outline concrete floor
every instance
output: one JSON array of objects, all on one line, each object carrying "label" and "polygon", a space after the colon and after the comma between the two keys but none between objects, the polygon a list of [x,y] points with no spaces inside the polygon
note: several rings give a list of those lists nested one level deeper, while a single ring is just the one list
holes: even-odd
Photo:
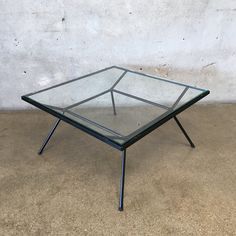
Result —
[{"label": "concrete floor", "polygon": [[26,112],[0,112],[0,235],[215,235],[236,235],[236,105],[211,105],[200,107],[196,106],[180,115],[180,119],[196,144],[197,148],[192,150],[174,122],[170,121],[129,148],[127,152],[127,169],[125,195],[125,212],[117,212],[119,188],[120,166],[119,152],[111,147],[64,123],[60,125],[42,157],[38,156],[37,152],[54,119],[49,115],[43,112],[30,111]]}]

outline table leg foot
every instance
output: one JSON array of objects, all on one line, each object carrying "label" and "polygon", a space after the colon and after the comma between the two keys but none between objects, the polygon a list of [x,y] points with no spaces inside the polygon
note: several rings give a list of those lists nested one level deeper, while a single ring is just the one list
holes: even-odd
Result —
[{"label": "table leg foot", "polygon": [[119,207],[118,209],[119,211],[123,211],[123,207]]}]

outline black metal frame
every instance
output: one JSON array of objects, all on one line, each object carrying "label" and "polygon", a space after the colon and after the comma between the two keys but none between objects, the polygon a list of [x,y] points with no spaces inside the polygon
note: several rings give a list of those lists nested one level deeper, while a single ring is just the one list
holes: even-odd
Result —
[{"label": "black metal frame", "polygon": [[[176,116],[183,111],[210,93],[209,90],[205,90],[186,85],[176,82],[144,74],[139,72],[133,71],[119,67],[113,66],[78,78],[67,82],[63,83],[23,96],[22,97],[23,100],[47,112],[58,118],[58,119],[46,138],[41,147],[38,153],[40,155],[43,153],[44,149],[52,136],[54,132],[61,120],[62,120],[76,127],[106,143],[121,151],[122,151],[122,170],[120,183],[120,187],[119,210],[122,211],[123,209],[124,189],[125,175],[126,153],[126,149],[131,145],[139,140],[169,120],[173,118],[193,149],[195,146],[179,121]],[[166,110],[166,112],[161,116],[144,126],[129,135],[124,137],[120,134],[84,117],[83,117],[68,110],[72,108],[79,105],[89,101],[105,94],[110,92],[111,96],[111,100],[113,109],[113,114],[116,115],[115,99],[113,93],[118,93],[141,101],[152,105],[157,106]],[[119,78],[111,88],[103,92],[91,97],[84,100],[71,105],[64,108],[55,107],[39,103],[30,98],[29,96],[66,84],[110,69],[115,68],[125,70]],[[156,79],[179,85],[184,87],[183,91],[174,104],[170,107],[147,100],[115,89],[116,86],[125,75],[128,71],[129,72]],[[178,104],[181,99],[190,87],[202,91],[201,94],[175,110],[174,109]],[[86,126],[75,121],[64,115],[65,112],[77,117],[84,121],[85,121],[100,128],[113,135],[109,137],[102,134]],[[113,136],[121,138],[125,138],[125,142],[121,144],[112,139]]]}]

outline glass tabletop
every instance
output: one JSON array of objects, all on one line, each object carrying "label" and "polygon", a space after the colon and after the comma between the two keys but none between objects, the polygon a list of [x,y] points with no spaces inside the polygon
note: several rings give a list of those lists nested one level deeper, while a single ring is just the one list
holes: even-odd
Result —
[{"label": "glass tabletop", "polygon": [[91,132],[91,130],[118,144],[122,145],[128,141],[171,114],[185,106],[192,101],[196,102],[209,93],[208,90],[202,89],[172,81],[148,75],[138,72],[115,66],[113,66],[67,82],[50,87],[40,91],[23,96],[23,99],[41,108],[47,108],[47,111],[52,111],[60,117],[65,117],[77,123],[83,127],[87,127]]}]

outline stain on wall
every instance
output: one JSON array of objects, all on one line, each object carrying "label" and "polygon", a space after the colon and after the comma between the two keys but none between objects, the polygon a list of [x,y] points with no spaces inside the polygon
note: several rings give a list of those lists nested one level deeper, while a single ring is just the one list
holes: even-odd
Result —
[{"label": "stain on wall", "polygon": [[18,2],[11,0],[0,2],[0,93],[0,109],[13,109],[26,108],[30,107],[19,99],[21,95],[47,87],[114,64],[156,75],[210,89],[212,94],[202,102],[236,102],[236,66],[235,62],[236,54],[236,6],[234,0],[201,0],[197,1],[189,0],[164,0],[156,1],[152,0],[144,1],[119,0],[115,1],[102,0],[74,1],[68,0],[34,1],[26,0]]}]

